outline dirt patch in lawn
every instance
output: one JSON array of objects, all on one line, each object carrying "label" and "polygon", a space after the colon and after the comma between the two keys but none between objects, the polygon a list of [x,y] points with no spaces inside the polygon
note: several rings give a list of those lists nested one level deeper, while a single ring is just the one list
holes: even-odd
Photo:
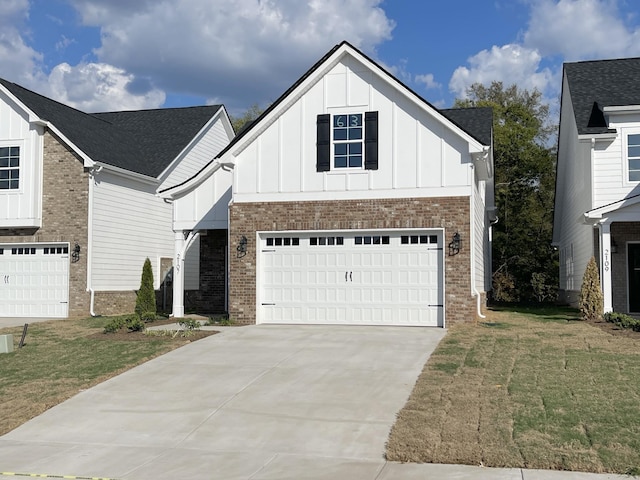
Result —
[{"label": "dirt patch in lawn", "polygon": [[389,438],[386,455],[389,460],[408,462],[453,463],[488,466],[621,473],[637,472],[640,468],[640,337],[634,332],[618,332],[605,323],[589,324],[560,313],[544,313],[490,312],[485,321],[453,326],[426,364],[405,407],[400,412]]}]

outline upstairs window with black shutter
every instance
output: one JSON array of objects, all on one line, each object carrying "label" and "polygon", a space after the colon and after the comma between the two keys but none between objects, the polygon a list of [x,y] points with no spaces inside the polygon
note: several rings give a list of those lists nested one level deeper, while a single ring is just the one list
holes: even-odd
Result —
[{"label": "upstairs window with black shutter", "polygon": [[367,112],[363,113],[339,114],[332,116],[328,114],[318,115],[317,120],[317,171],[321,172],[333,170],[352,169],[369,169],[374,170],[378,168],[378,112]]}]

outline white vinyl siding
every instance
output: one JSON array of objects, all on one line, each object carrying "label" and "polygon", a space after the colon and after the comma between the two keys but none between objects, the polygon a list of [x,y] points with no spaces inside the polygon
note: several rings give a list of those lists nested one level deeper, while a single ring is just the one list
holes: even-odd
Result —
[{"label": "white vinyl siding", "polygon": [[42,176],[43,134],[43,128],[39,126],[31,127],[26,113],[14,102],[0,90],[0,147],[20,147],[19,189],[0,190],[0,228],[37,227],[41,225],[41,201],[42,193],[41,180]]},{"label": "white vinyl siding", "polygon": [[159,287],[160,278],[159,265],[161,257],[173,257],[174,245],[172,226],[172,206],[155,195],[155,185],[150,185],[103,171],[99,175],[93,191],[93,200],[91,285],[96,290],[131,290],[139,288],[142,269],[144,262],[147,257],[152,261],[155,288]]},{"label": "white vinyl siding", "polygon": [[[242,146],[242,150],[234,153],[237,160],[234,175],[234,202],[320,200],[330,198],[334,200],[358,198],[390,198],[469,195],[472,181],[471,171],[470,143],[436,112],[418,106],[402,92],[394,89],[353,58],[345,57],[321,80],[312,85],[253,140]],[[379,159],[378,170],[340,169],[322,173],[316,172],[316,118],[319,113],[337,114],[366,112],[378,110],[379,139],[378,143]]]},{"label": "white vinyl siding", "polygon": [[481,293],[485,292],[491,288],[491,284],[487,284],[487,278],[485,268],[491,271],[489,249],[488,224],[486,211],[482,193],[485,187],[485,182],[482,181],[475,184],[475,192],[473,197],[474,203],[471,207],[474,217],[473,227],[474,225],[473,239],[475,276],[474,280],[476,288]]}]

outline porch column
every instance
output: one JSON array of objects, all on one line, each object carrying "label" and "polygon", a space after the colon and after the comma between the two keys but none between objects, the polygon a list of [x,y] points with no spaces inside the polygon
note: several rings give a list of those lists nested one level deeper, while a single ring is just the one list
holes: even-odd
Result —
[{"label": "porch column", "polygon": [[599,225],[600,233],[600,246],[601,284],[604,297],[604,311],[605,313],[613,311],[612,304],[612,294],[611,257],[611,238],[610,231],[611,221],[604,221]]},{"label": "porch column", "polygon": [[172,317],[184,317],[184,257],[185,240],[184,231],[180,230],[174,232],[174,257],[173,261],[174,265],[173,280],[173,300]]}]

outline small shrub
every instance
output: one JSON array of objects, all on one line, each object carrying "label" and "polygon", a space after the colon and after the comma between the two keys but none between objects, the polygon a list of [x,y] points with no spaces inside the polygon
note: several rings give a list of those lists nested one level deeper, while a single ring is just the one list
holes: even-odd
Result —
[{"label": "small shrub", "polygon": [[122,317],[118,317],[109,321],[104,327],[104,333],[115,333],[125,326],[125,319]]},{"label": "small shrub", "polygon": [[187,319],[183,319],[178,322],[181,327],[186,330],[190,331],[199,330],[201,326],[200,322],[194,319],[188,318]]},{"label": "small shrub", "polygon": [[144,322],[146,323],[150,323],[156,320],[157,316],[155,312],[145,312],[140,315],[140,319]]},{"label": "small shrub", "polygon": [[136,315],[132,315],[126,318],[126,326],[129,331],[142,331],[146,329],[144,322]]},{"label": "small shrub", "polygon": [[503,271],[494,273],[492,282],[493,286],[493,300],[500,302],[514,302],[519,300],[519,296],[515,286],[515,281],[513,276]]},{"label": "small shrub", "polygon": [[604,319],[608,322],[613,323],[619,327],[625,329],[629,329],[640,332],[640,320],[630,316],[623,313],[613,312],[609,312],[604,315]]},{"label": "small shrub", "polygon": [[604,307],[604,303],[603,294],[601,289],[598,268],[594,257],[591,257],[587,265],[584,275],[580,294],[579,307],[582,319],[589,321],[596,321],[602,319]]},{"label": "small shrub", "polygon": [[229,326],[234,324],[233,320],[229,318],[229,314],[223,313],[225,314],[216,314],[209,317],[205,325],[212,326]]},{"label": "small shrub", "polygon": [[140,316],[144,314],[151,313],[156,314],[156,301],[155,292],[153,284],[153,274],[150,260],[147,258],[144,263],[141,278],[140,288],[137,294],[135,310],[135,313]]}]

